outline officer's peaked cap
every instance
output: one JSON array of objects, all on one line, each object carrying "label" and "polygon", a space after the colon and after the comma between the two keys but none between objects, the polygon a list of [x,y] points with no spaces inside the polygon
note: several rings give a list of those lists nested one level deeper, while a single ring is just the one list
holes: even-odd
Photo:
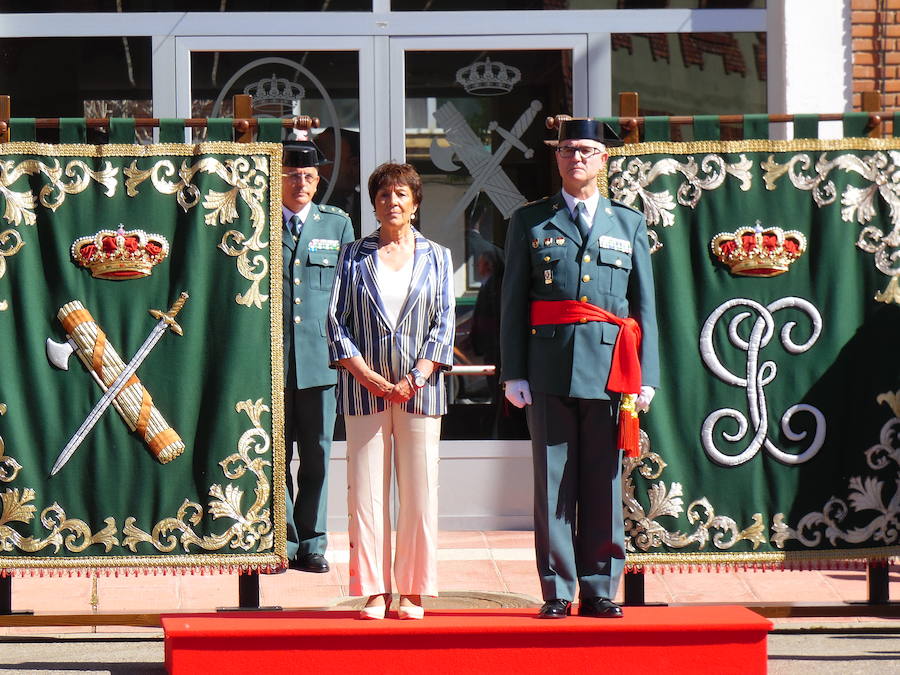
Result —
[{"label": "officer's peaked cap", "polygon": [[560,120],[558,127],[558,136],[556,140],[548,140],[544,142],[550,146],[556,146],[560,142],[565,140],[586,139],[594,140],[603,144],[608,147],[620,146],[625,144],[608,124],[595,119],[587,118],[570,118]]},{"label": "officer's peaked cap", "polygon": [[296,140],[283,142],[283,167],[295,168],[316,167],[331,163],[316,145],[311,141],[299,141]]}]

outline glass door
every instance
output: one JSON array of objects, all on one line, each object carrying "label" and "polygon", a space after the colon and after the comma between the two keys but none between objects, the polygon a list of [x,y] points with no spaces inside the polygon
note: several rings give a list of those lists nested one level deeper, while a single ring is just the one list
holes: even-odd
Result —
[{"label": "glass door", "polygon": [[499,296],[504,264],[504,245],[508,217],[517,207],[559,188],[552,156],[542,141],[551,136],[545,125],[545,117],[560,114],[587,114],[586,35],[517,38],[391,39],[391,154],[414,165],[423,178],[423,197],[418,224],[424,235],[451,249],[455,268],[457,319],[454,377],[449,378],[451,406],[443,424],[443,437],[450,440],[519,439],[528,437],[523,414],[505,403],[499,383]]},{"label": "glass door", "polygon": [[[366,191],[367,178],[376,165],[389,160],[412,162],[422,176],[425,190],[418,223],[425,235],[452,249],[458,313],[454,377],[448,378],[452,404],[444,423],[445,440],[516,440],[528,437],[523,414],[505,404],[499,385],[499,296],[507,221],[514,208],[559,189],[552,157],[543,141],[551,135],[545,127],[545,117],[563,113],[586,116],[591,95],[588,79],[588,34],[560,35],[386,38],[382,37],[178,37],[175,72],[190,74],[175,84],[177,117],[230,116],[232,95],[251,93],[258,116],[288,117],[304,114],[320,118],[321,126],[312,135],[334,164],[315,200],[336,205],[351,213],[358,235],[374,231],[376,224]],[[608,78],[598,78],[594,85],[606,94]]]},{"label": "glass door", "polygon": [[[179,40],[178,53],[181,65],[178,72],[190,72],[189,82],[179,88],[177,96],[178,115],[182,117],[229,117],[233,115],[231,98],[238,93],[252,95],[255,117],[289,118],[300,114],[318,118],[321,125],[310,134],[332,163],[322,168],[322,179],[315,201],[340,207],[351,215],[357,235],[361,230],[363,208],[360,191],[362,156],[373,152],[366,142],[373,134],[372,103],[366,99],[361,83],[361,72],[371,69],[371,41],[358,38],[326,39],[317,36],[289,38],[184,38]],[[194,140],[201,140],[205,130],[201,130]]]}]

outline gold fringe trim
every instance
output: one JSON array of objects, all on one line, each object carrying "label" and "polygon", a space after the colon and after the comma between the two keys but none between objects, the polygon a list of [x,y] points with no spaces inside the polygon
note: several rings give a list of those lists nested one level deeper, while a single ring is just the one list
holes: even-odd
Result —
[{"label": "gold fringe trim", "polygon": [[[52,157],[71,157],[75,156],[98,157],[151,157],[163,154],[186,157],[208,154],[246,155],[257,153],[268,155],[273,169],[278,168],[277,174],[273,171],[270,175],[280,177],[282,147],[279,143],[254,142],[245,144],[228,141],[205,142],[194,144],[181,144],[169,143],[142,145],[134,144],[104,144],[100,145],[80,144],[51,144],[28,141],[0,143],[0,153],[11,154],[34,154]],[[280,210],[280,180],[272,180],[272,185],[278,184],[278,205]],[[279,210],[279,228],[281,219]]]},{"label": "gold fringe trim", "polygon": [[20,568],[8,570],[0,570],[0,578],[50,577],[89,578],[112,577],[169,576],[192,576],[268,574],[278,574],[288,568],[286,560],[283,564],[271,565],[245,565],[229,564],[183,567],[160,566],[135,568],[131,567],[113,567],[68,569],[56,568]]},{"label": "gold fringe trim", "polygon": [[900,549],[893,547],[889,549],[829,550],[752,553],[683,553],[627,554],[625,569],[631,572],[647,571],[657,573],[668,571],[689,572],[695,569],[711,571],[757,570],[860,569],[870,564],[892,564],[900,559]]},{"label": "gold fringe trim", "polygon": [[786,152],[809,151],[858,150],[893,150],[900,149],[900,138],[883,138],[800,139],[792,140],[773,140],[753,139],[737,141],[646,142],[608,148],[610,157],[652,154],[732,153],[747,152]]},{"label": "gold fringe trim", "polygon": [[221,574],[240,573],[275,573],[287,567],[287,555],[265,554],[144,556],[68,558],[64,559],[43,557],[0,558],[0,577],[13,576],[109,576],[151,574],[155,575],[178,574],[216,573]]},{"label": "gold fringe trim", "polygon": [[270,267],[269,277],[272,393],[271,397],[272,443],[273,460],[272,477],[273,510],[275,537],[275,554],[287,559],[286,495],[286,481],[279,478],[286,475],[286,453],[284,429],[285,423],[284,398],[284,357],[282,336],[283,326],[283,308],[282,285],[280,281],[283,264],[281,240],[282,216],[282,183],[280,179],[282,168],[282,154],[280,144],[275,144],[279,151],[270,157],[270,174],[273,178],[270,182],[270,229],[269,233]]},{"label": "gold fringe trim", "polygon": [[886,566],[894,564],[895,560],[891,558],[875,559],[818,561],[758,563],[744,563],[736,562],[684,564],[656,564],[648,565],[626,564],[625,569],[626,573],[649,573],[656,574],[675,573],[679,574],[701,572],[729,573],[737,571],[772,572],[785,571],[865,570],[872,566]]}]

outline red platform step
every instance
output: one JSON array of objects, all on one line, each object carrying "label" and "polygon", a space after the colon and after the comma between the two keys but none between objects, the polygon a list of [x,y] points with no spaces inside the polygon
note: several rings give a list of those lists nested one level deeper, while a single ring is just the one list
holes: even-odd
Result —
[{"label": "red platform step", "polygon": [[742,606],[628,607],[622,620],[573,617],[561,620],[537,620],[532,609],[432,610],[423,621],[402,621],[389,617],[382,621],[359,621],[353,611],[326,611],[169,615],[163,617],[166,668],[170,674],[291,673],[343,674],[410,673],[445,673],[455,675],[467,673],[579,673],[608,672],[671,675],[676,673],[765,674],[767,658],[766,639],[772,623]]}]

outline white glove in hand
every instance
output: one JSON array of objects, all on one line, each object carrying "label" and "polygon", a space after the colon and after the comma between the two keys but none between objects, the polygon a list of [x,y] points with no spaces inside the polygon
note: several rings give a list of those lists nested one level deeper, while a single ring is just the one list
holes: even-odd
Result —
[{"label": "white glove in hand", "polygon": [[637,411],[646,413],[649,409],[650,404],[655,394],[654,388],[649,386],[642,386],[639,394],[636,399],[635,406]]},{"label": "white glove in hand", "polygon": [[524,379],[517,379],[515,380],[509,380],[505,382],[505,395],[508,401],[518,408],[522,408],[526,405],[532,405],[532,400],[530,388],[528,381]]}]

